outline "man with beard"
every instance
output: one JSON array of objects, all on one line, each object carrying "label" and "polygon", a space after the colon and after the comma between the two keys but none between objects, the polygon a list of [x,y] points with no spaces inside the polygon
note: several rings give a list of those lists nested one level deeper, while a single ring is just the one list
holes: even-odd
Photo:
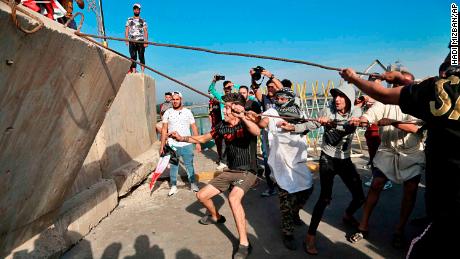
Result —
[{"label": "man with beard", "polygon": [[253,111],[258,114],[262,113],[261,112],[261,108],[260,104],[249,95],[249,90],[247,86],[242,85],[242,86],[239,87],[239,94],[242,95],[246,102],[245,106],[245,110],[248,111]]},{"label": "man with beard", "polygon": [[260,135],[260,128],[246,116],[244,107],[245,101],[241,95],[234,93],[229,93],[222,98],[225,102],[224,111],[224,120],[218,123],[211,132],[198,136],[182,136],[177,132],[171,132],[170,136],[178,141],[190,143],[205,143],[218,135],[225,140],[228,166],[224,171],[211,181],[197,193],[197,198],[206,208],[209,213],[200,219],[199,223],[206,225],[213,224],[221,224],[226,221],[225,217],[219,214],[212,200],[213,197],[231,188],[228,198],[238,231],[239,237],[239,247],[233,258],[246,258],[251,251],[251,246],[248,239],[247,234],[245,214],[242,204],[242,200],[245,194],[255,182],[256,178],[257,162],[256,158],[257,136]]},{"label": "man with beard", "polygon": [[[190,143],[183,142],[170,138],[168,140],[168,132],[177,132],[184,136],[190,136],[190,128],[192,129],[193,135],[198,135],[198,132],[192,112],[188,109],[182,106],[182,94],[179,92],[173,92],[172,103],[172,108],[169,109],[164,113],[162,123],[163,121],[161,140],[160,154],[162,154],[167,141],[169,145],[176,149],[177,158],[182,157],[184,162],[189,181],[191,185],[191,190],[195,192],[200,191],[195,180],[193,161],[194,156],[193,147]],[[172,196],[178,192],[176,185],[177,181],[178,165],[171,163],[170,170],[170,180],[171,188],[167,196]],[[197,152],[201,152],[201,146],[197,143],[196,148]]]},{"label": "man with beard", "polygon": [[164,114],[169,108],[172,108],[172,101],[171,103],[172,97],[172,93],[170,92],[165,92],[165,103],[164,101],[161,105],[160,103],[160,123],[159,121],[156,125],[156,129],[157,133],[161,134],[162,126],[162,121],[161,121]]},{"label": "man with beard", "polygon": [[[148,41],[148,36],[147,25],[146,21],[142,18],[140,18],[140,13],[141,5],[137,3],[133,5],[133,10],[134,16],[129,18],[126,23],[125,34],[125,38],[130,40],[143,41]],[[140,43],[126,42],[126,45],[128,45],[131,59],[137,60],[137,55],[139,55],[139,59],[141,64],[145,64],[145,60],[144,56],[145,48],[149,45],[144,43]],[[136,73],[136,69],[137,65],[135,62],[132,62],[129,72],[132,73]],[[145,67],[141,65],[142,72],[144,72]]]}]

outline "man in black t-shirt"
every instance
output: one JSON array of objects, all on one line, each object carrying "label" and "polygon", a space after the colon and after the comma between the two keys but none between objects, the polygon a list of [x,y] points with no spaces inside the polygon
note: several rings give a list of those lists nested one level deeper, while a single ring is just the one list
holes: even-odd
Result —
[{"label": "man in black t-shirt", "polygon": [[[347,81],[354,84],[364,92],[377,100],[387,104],[399,104],[403,112],[412,115],[425,121],[428,134],[425,151],[426,155],[426,183],[428,203],[432,212],[432,222],[423,233],[412,241],[407,258],[436,258],[451,257],[457,253],[458,233],[460,233],[460,93],[460,66],[449,66],[445,74],[440,77],[431,77],[419,83],[398,88],[385,88],[377,83],[360,79],[352,69],[345,69],[340,72],[341,76]],[[405,80],[400,72],[387,72],[380,77],[387,82],[405,84]],[[443,63],[450,65],[450,53]]]},{"label": "man in black t-shirt", "polygon": [[261,105],[255,100],[250,100],[249,97],[249,88],[246,86],[243,85],[239,87],[239,94],[243,96],[244,97],[246,102],[245,105],[245,110],[248,111],[253,111],[257,114],[260,114],[261,112]]},{"label": "man in black t-shirt", "polygon": [[239,236],[240,245],[237,252],[235,253],[234,258],[246,258],[251,249],[247,236],[245,213],[241,202],[244,195],[255,182],[257,166],[256,153],[257,138],[260,134],[260,128],[246,116],[244,112],[245,99],[241,95],[234,93],[224,95],[223,100],[225,101],[224,112],[224,120],[218,123],[211,132],[198,136],[193,136],[183,137],[175,132],[171,132],[170,137],[182,142],[197,143],[204,143],[218,136],[224,139],[226,145],[227,163],[228,169],[223,172],[211,181],[197,193],[197,198],[207,209],[209,213],[199,220],[200,223],[205,225],[225,222],[225,217],[219,214],[211,198],[233,187],[230,192],[228,197],[231,209],[234,216]]}]

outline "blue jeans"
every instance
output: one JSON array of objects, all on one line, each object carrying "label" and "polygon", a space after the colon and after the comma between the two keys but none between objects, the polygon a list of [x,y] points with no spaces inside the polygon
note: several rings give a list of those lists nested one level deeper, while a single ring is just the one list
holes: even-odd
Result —
[{"label": "blue jeans", "polygon": [[[194,184],[195,180],[195,177],[193,163],[194,154],[193,149],[194,151],[194,146],[195,145],[191,144],[183,147],[174,147],[178,149],[177,150],[176,152],[178,156],[178,158],[182,157],[186,170],[189,182]],[[170,169],[170,182],[171,186],[175,186],[177,182],[177,175],[179,167],[180,166],[171,164]]]}]

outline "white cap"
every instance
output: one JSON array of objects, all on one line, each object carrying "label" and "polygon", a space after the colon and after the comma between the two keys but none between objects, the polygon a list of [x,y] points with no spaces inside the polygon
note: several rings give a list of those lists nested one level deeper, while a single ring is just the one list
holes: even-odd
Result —
[{"label": "white cap", "polygon": [[181,99],[182,98],[182,94],[181,93],[177,91],[173,91],[172,93],[173,97],[174,95],[178,95]]},{"label": "white cap", "polygon": [[141,5],[137,3],[136,2],[133,6],[133,8],[137,7],[137,8],[141,9]]}]

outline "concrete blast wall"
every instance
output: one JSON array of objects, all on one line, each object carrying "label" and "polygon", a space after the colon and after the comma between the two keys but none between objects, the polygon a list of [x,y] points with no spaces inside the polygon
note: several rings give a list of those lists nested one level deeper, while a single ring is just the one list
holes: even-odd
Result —
[{"label": "concrete blast wall", "polygon": [[[80,170],[97,133],[130,65],[129,61],[119,57],[88,42],[74,35],[72,30],[63,28],[60,24],[42,17],[45,27],[33,34],[25,34],[17,29],[11,21],[10,8],[0,1],[0,220],[0,257],[25,240],[45,229],[53,223]],[[18,20],[24,27],[32,27],[33,21],[18,12]]]},{"label": "concrete blast wall", "polygon": [[159,144],[153,131],[156,118],[154,80],[148,76],[141,74],[127,75],[98,133],[79,173],[59,212],[59,216],[52,225],[14,249],[8,257],[54,257],[60,255],[84,236],[116,207],[118,203],[118,197],[126,194],[135,186],[141,183],[155,167],[159,158],[158,152]]},{"label": "concrete blast wall", "polygon": [[[128,171],[129,172],[135,169],[137,173],[145,167],[146,159],[152,162],[156,162],[158,155],[156,150],[150,152],[152,145],[156,140],[155,125],[156,121],[155,88],[155,82],[150,76],[142,74],[128,74],[123,82],[119,92],[112,105],[99,131],[81,170],[72,188],[70,195],[76,194],[100,180],[101,178],[114,179],[120,192],[120,196],[126,194],[134,185],[138,184],[140,179],[135,181],[130,184],[125,180],[132,181],[129,175],[124,174]],[[140,178],[145,179],[147,172],[143,172]],[[151,165],[144,169],[150,170]],[[149,151],[149,155],[144,155]]]},{"label": "concrete blast wall", "polygon": [[141,74],[131,74],[126,76],[111,106],[84,162],[63,204],[59,210],[59,215],[54,223],[12,251],[9,257],[54,257],[60,255],[84,236],[116,207],[118,203],[118,197],[126,194],[135,186],[141,183],[155,167],[159,158],[158,152],[159,144],[156,140],[154,125],[156,121],[155,98],[155,82],[151,77]]}]

